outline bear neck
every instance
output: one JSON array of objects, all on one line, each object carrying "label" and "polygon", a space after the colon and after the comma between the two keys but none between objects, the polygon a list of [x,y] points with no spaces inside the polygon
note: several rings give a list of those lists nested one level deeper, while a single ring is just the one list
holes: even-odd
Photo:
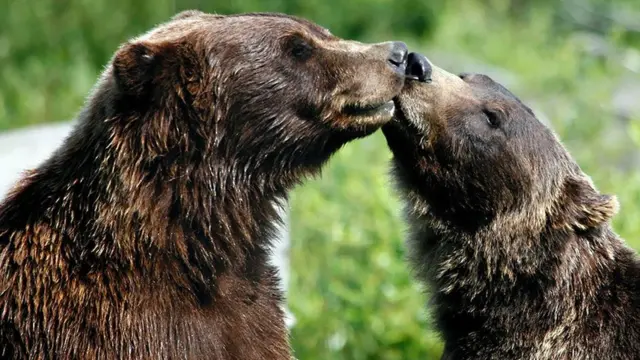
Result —
[{"label": "bear neck", "polygon": [[280,182],[272,181],[267,184],[245,183],[234,180],[232,170],[212,174],[208,165],[196,166],[180,169],[186,171],[175,178],[148,175],[143,165],[121,161],[113,148],[104,109],[89,105],[80,116],[79,123],[65,142],[49,159],[20,183],[0,208],[0,223],[7,225],[7,233],[17,233],[29,228],[47,227],[58,234],[34,239],[44,249],[52,238],[64,243],[67,266],[82,274],[109,269],[141,272],[151,281],[174,281],[205,294],[214,292],[217,275],[224,274],[257,280],[271,271],[268,264],[270,245],[276,234],[276,226],[281,219],[276,205],[286,198],[287,186],[293,186],[295,174]]},{"label": "bear neck", "polygon": [[441,332],[446,343],[472,347],[524,332],[533,327],[537,333],[530,337],[532,341],[542,341],[536,337],[552,330],[599,312],[602,302],[622,302],[621,307],[633,312],[636,305],[628,295],[634,293],[640,274],[640,267],[632,250],[624,246],[608,224],[581,233],[546,229],[535,231],[518,230],[518,234],[502,234],[491,232],[470,234],[458,231],[450,225],[423,214],[410,214],[413,235],[409,240],[411,259],[419,279],[429,286],[435,325]]}]

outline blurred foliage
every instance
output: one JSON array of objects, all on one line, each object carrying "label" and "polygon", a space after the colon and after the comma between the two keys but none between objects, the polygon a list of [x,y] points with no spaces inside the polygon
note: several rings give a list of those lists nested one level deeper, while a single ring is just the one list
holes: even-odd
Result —
[{"label": "blurred foliage", "polygon": [[220,2],[192,0],[177,1],[169,0],[126,1],[122,0],[0,0],[0,63],[0,83],[3,91],[0,100],[0,129],[11,127],[17,124],[30,124],[67,119],[80,104],[99,73],[119,44],[166,20],[177,11],[194,8],[222,14],[253,11],[277,11],[304,16],[319,22],[341,36],[365,40],[392,34],[396,36],[411,34],[426,36],[432,33],[437,7],[410,0],[351,0],[342,2],[318,0],[293,1],[281,0],[264,1],[256,0]]},{"label": "blurred foliage", "polygon": [[[191,8],[220,13],[256,11],[279,11],[306,17],[331,29],[338,36],[366,41],[400,39],[427,54],[434,49],[496,66],[518,76],[512,90],[543,113],[585,170],[603,191],[619,195],[622,211],[615,219],[615,228],[634,248],[640,248],[640,154],[640,113],[621,116],[611,100],[623,79],[637,79],[640,68],[640,3],[636,0],[463,0],[449,1],[401,0],[254,0],[227,2],[188,0],[40,0],[36,1],[0,0],[0,105],[0,129],[73,118],[101,70],[119,44],[168,19],[175,12]],[[322,177],[297,188],[292,197],[292,268],[289,304],[298,321],[292,331],[292,343],[298,359],[437,359],[442,346],[429,327],[425,306],[427,297],[409,275],[402,238],[405,229],[387,172],[390,155],[380,133],[348,145],[330,162]]]}]

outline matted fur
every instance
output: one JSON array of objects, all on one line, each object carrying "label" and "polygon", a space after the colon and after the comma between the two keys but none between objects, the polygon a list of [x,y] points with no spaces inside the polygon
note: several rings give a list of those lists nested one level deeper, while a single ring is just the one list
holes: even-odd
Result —
[{"label": "matted fur", "polygon": [[394,156],[394,177],[405,201],[410,232],[408,240],[411,263],[419,280],[429,287],[435,324],[445,343],[443,359],[586,360],[640,359],[640,265],[636,256],[611,229],[610,222],[618,207],[615,197],[600,194],[550,130],[537,120],[533,112],[506,89],[484,75],[467,74],[456,76],[434,67],[432,84],[408,82],[397,100],[397,120],[382,128]]},{"label": "matted fur", "polygon": [[291,357],[275,268],[267,262],[278,218],[274,203],[286,197],[287,191],[306,176],[316,174],[323,163],[347,141],[369,134],[392,117],[389,111],[344,112],[345,106],[367,106],[390,101],[403,88],[404,72],[389,65],[390,42],[371,45],[337,39],[324,29],[308,21],[279,14],[210,15],[191,10],[123,45],[116,53],[79,116],[79,125],[50,159],[24,177],[0,206],[0,357],[4,359],[287,359]]}]

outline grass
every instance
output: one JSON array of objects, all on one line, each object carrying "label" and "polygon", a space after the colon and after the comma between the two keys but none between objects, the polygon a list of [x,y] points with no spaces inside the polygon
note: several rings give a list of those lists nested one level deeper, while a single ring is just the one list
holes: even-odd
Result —
[{"label": "grass", "polygon": [[399,215],[399,204],[391,189],[387,175],[389,155],[383,135],[379,133],[346,146],[332,160],[321,178],[310,181],[293,193],[291,204],[292,239],[292,271],[290,283],[290,306],[298,321],[292,335],[294,346],[300,359],[376,359],[433,358],[440,350],[441,346],[427,330],[424,299],[417,285],[411,280],[404,262],[405,251],[402,240],[404,226]]}]

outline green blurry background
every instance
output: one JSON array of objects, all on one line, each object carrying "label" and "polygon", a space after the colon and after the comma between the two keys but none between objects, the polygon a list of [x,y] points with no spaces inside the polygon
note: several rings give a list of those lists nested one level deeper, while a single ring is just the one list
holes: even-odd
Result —
[{"label": "green blurry background", "polygon": [[[640,0],[575,0],[571,1],[479,0],[435,1],[411,0],[256,0],[227,2],[187,0],[0,0],[0,130],[45,122],[69,120],[74,117],[105,63],[120,43],[165,20],[181,9],[196,8],[210,12],[280,11],[309,18],[331,29],[338,36],[366,41],[402,40],[452,71],[484,71],[503,82],[534,107],[542,119],[550,123],[602,191],[618,194],[622,207],[614,226],[636,249],[640,243]],[[437,359],[442,345],[430,330],[424,305],[428,297],[409,276],[402,239],[405,228],[386,171],[390,156],[380,132],[368,138],[348,145],[330,162],[322,177],[308,182],[294,191],[291,204],[292,235],[290,296],[289,304],[298,321],[292,330],[292,343],[298,359]]]}]

